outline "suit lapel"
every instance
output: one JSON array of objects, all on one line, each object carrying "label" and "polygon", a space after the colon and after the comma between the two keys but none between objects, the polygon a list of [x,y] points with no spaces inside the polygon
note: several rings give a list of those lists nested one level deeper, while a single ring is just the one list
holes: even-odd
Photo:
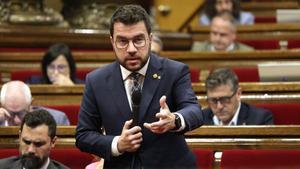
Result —
[{"label": "suit lapel", "polygon": [[129,120],[131,117],[131,112],[125,89],[124,84],[121,73],[120,67],[118,63],[119,62],[114,62],[113,69],[112,67],[110,74],[110,78],[108,78],[108,82],[107,82],[110,89],[110,93],[112,94],[113,100],[116,104],[117,108],[118,108],[120,113],[124,118],[125,120]]},{"label": "suit lapel", "polygon": [[242,125],[246,124],[248,113],[248,108],[249,107],[245,106],[245,104],[241,103],[241,106],[238,118],[237,125]]},{"label": "suit lapel", "polygon": [[142,98],[140,106],[140,111],[139,122],[144,121],[143,119],[149,107],[152,102],[153,97],[156,92],[158,86],[160,82],[163,77],[162,66],[157,57],[150,55],[150,60],[146,74],[142,91]]}]

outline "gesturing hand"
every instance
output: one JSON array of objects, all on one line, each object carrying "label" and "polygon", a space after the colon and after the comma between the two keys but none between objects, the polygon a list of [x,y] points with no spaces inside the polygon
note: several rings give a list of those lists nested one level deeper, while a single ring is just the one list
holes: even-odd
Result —
[{"label": "gesturing hand", "polygon": [[137,126],[130,128],[130,126],[132,122],[132,120],[128,120],[130,121],[126,121],[123,127],[122,132],[117,144],[118,150],[120,153],[127,152],[134,152],[141,146],[142,138],[141,127]]},{"label": "gesturing hand", "polygon": [[159,120],[157,122],[149,123],[144,123],[144,127],[148,128],[150,130],[154,133],[161,134],[166,132],[174,128],[175,128],[175,116],[174,114],[170,112],[169,108],[166,102],[166,96],[162,96],[160,99],[159,104],[160,102],[160,112],[157,113],[156,116]]}]

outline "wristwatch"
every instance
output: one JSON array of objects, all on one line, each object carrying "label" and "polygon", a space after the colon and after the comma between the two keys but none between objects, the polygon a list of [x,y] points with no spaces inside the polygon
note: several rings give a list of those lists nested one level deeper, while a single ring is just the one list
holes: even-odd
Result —
[{"label": "wristwatch", "polygon": [[175,116],[175,128],[172,130],[179,130],[177,129],[181,128],[181,119],[179,115],[178,114],[174,114]]}]

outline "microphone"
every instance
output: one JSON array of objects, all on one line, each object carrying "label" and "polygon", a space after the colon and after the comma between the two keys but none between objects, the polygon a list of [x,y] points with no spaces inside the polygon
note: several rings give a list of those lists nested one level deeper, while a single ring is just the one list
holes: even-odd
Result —
[{"label": "microphone", "polygon": [[132,97],[131,95],[132,105],[132,110],[133,118],[132,127],[135,126],[139,125],[138,124],[139,116],[139,110],[141,98],[141,90],[142,89],[138,88],[137,89],[132,91]]}]

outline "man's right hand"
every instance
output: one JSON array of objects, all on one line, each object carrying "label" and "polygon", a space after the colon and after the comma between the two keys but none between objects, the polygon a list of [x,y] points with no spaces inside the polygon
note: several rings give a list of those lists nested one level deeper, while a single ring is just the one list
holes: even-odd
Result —
[{"label": "man's right hand", "polygon": [[0,122],[2,122],[9,119],[11,116],[9,112],[5,109],[4,108],[0,108]]},{"label": "man's right hand", "polygon": [[141,146],[142,138],[141,127],[137,126],[130,128],[130,126],[132,122],[132,120],[128,120],[130,121],[126,121],[123,127],[123,129],[117,145],[119,153],[128,152],[135,152]]}]

